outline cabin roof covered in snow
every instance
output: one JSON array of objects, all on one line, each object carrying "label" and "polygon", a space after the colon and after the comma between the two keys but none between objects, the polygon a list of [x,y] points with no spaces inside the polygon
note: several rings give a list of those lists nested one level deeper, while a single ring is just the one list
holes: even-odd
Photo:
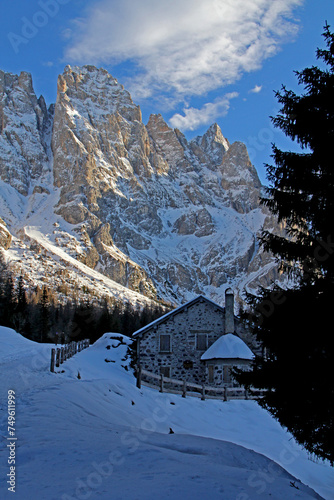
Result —
[{"label": "cabin roof covered in snow", "polygon": [[141,335],[153,327],[158,325],[162,323],[170,318],[195,304],[195,303],[204,301],[210,304],[214,307],[224,312],[225,308],[217,304],[211,300],[201,295],[200,295],[188,302],[169,312],[142,328],[133,333],[132,337],[136,337]]},{"label": "cabin roof covered in snow", "polygon": [[222,359],[234,359],[253,360],[255,356],[242,339],[237,336],[233,334],[226,334],[222,336],[209,347],[205,353],[201,356],[201,360]]}]

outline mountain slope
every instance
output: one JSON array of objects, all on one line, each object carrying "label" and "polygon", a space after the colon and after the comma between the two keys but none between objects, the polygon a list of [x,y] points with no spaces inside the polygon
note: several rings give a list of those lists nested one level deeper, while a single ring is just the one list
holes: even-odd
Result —
[{"label": "mountain slope", "polygon": [[[40,249],[40,243],[32,235],[43,234],[53,246],[59,246],[72,257],[123,286],[151,299],[162,298],[178,303],[200,293],[221,302],[227,285],[241,292],[244,288],[268,283],[268,277],[275,277],[276,269],[273,259],[259,250],[255,239],[262,226],[273,227],[276,221],[258,204],[262,188],[255,169],[251,163],[245,146],[239,142],[229,144],[216,123],[203,135],[189,142],[180,131],[169,128],[160,115],[151,115],[146,127],[142,121],[140,107],[134,104],[129,93],[107,71],[90,66],[78,67],[67,66],[58,79],[57,102],[47,110],[43,98],[36,98],[29,74],[13,75],[0,72],[1,103],[0,107],[1,131],[0,154],[0,214],[14,240],[1,230],[0,237],[9,257],[20,261],[25,273],[33,273],[33,265],[28,270],[24,259],[32,260],[34,244]],[[23,245],[26,258],[17,257],[17,248]],[[51,252],[47,256],[56,263]]]}]

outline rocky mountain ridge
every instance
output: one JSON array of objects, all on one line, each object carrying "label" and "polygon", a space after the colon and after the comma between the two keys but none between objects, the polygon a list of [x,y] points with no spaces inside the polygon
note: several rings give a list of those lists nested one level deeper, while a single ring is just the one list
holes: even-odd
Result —
[{"label": "rocky mountain ridge", "polygon": [[[18,76],[0,71],[0,218],[0,242],[9,260],[34,281],[38,281],[42,272],[44,281],[53,283],[47,266],[71,268],[78,282],[89,269],[108,282],[108,293],[113,294],[112,282],[133,300],[162,299],[180,303],[200,293],[222,303],[225,288],[231,286],[241,294],[245,288],[268,283],[268,276],[274,276],[276,271],[274,260],[259,250],[256,237],[263,224],[267,227],[275,226],[275,220],[258,204],[262,187],[255,169],[249,159],[245,145],[240,142],[229,144],[217,124],[212,125],[205,134],[190,141],[178,130],[171,129],[160,115],[151,115],[147,124],[143,123],[139,106],[134,104],[129,93],[105,70],[91,66],[67,67],[59,77],[56,103],[47,109],[44,99],[35,95],[30,74],[22,73]],[[35,249],[39,248],[49,262],[37,272],[34,265]]]}]

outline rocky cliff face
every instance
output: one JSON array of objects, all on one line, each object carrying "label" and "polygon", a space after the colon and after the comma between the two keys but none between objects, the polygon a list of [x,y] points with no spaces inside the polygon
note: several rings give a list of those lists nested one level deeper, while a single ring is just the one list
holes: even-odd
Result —
[{"label": "rocky cliff face", "polygon": [[48,150],[48,134],[51,122],[49,113],[42,95],[38,100],[33,89],[31,75],[23,72],[18,76],[6,73],[0,70],[0,176],[2,180],[10,185],[23,195],[28,195],[31,186],[36,187],[37,183],[45,181],[45,176],[50,170]]},{"label": "rocky cliff face", "polygon": [[[56,104],[47,110],[43,99],[35,96],[29,74],[17,76],[0,72],[0,170],[1,188],[0,214],[13,236],[23,242],[35,237],[48,242],[48,251],[59,257],[59,251],[129,289],[152,298],[160,297],[179,302],[202,293],[220,302],[227,286],[242,289],[257,279],[264,279],[274,268],[273,261],[257,249],[256,235],[264,223],[269,226],[275,223],[258,203],[261,187],[255,168],[250,162],[246,148],[241,142],[229,143],[216,123],[203,135],[189,142],[180,131],[169,128],[161,115],[151,115],[146,127],[142,121],[140,108],[134,104],[129,93],[107,71],[90,66],[78,67],[67,66],[58,79],[58,92]],[[11,244],[7,238],[4,246],[10,253]]]}]

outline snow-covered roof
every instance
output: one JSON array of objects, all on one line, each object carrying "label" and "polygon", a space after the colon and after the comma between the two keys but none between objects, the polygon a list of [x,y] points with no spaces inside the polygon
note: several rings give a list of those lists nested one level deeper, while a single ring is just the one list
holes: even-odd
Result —
[{"label": "snow-covered roof", "polygon": [[200,295],[188,302],[169,312],[152,322],[133,333],[132,337],[136,337],[144,333],[149,330],[153,327],[163,322],[174,315],[179,313],[183,310],[190,307],[196,303],[201,301],[205,301],[215,307],[222,311],[226,310],[225,309],[211,300],[201,295]]},{"label": "snow-covered roof", "polygon": [[254,355],[242,339],[233,334],[226,334],[222,336],[208,348],[206,352],[201,356],[201,360],[220,359],[235,359],[254,360]]}]

